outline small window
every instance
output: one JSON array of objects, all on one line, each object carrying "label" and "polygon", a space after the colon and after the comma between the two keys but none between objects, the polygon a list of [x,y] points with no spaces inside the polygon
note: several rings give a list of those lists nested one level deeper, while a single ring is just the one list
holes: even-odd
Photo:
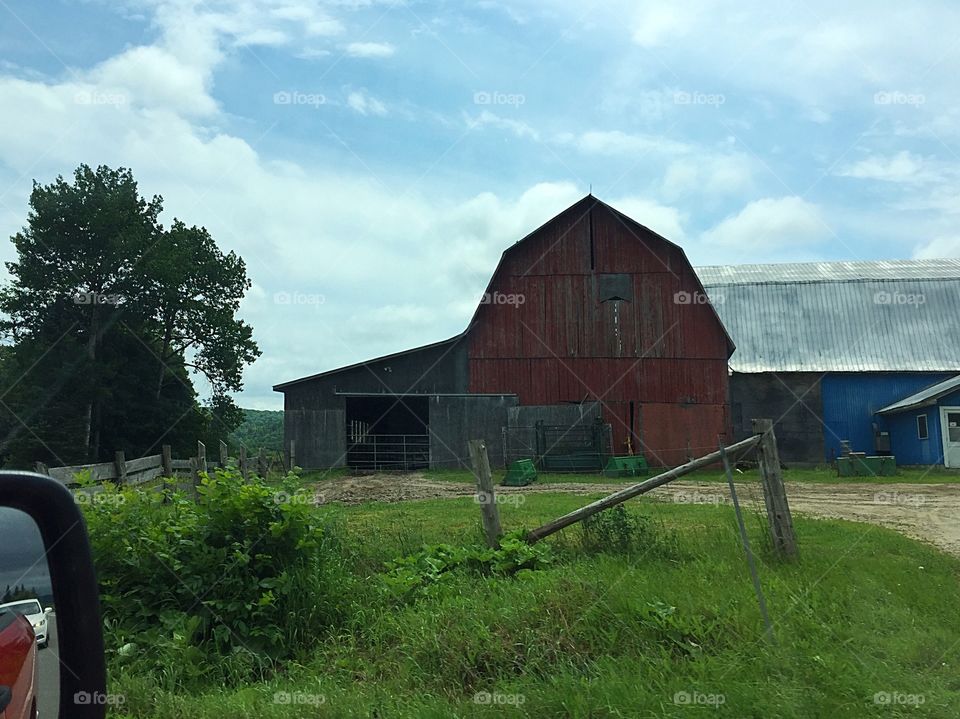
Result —
[{"label": "small window", "polygon": [[928,440],[928,419],[926,415],[919,415],[917,418],[917,434],[919,440]]}]

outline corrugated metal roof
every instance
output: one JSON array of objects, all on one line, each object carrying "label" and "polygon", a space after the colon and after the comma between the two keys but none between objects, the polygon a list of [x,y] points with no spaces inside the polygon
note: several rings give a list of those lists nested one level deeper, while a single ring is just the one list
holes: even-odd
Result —
[{"label": "corrugated metal roof", "polygon": [[960,258],[948,259],[879,261],[854,261],[740,265],[724,266],[705,266],[694,268],[705,286],[733,284],[739,285],[743,284],[859,281],[872,279],[880,280],[927,279],[960,279]]},{"label": "corrugated metal roof", "polygon": [[797,371],[827,372],[886,371],[960,371],[960,259],[871,262],[854,262],[704,267],[695,269],[737,348],[730,360],[731,369],[738,372]]},{"label": "corrugated metal roof", "polygon": [[960,375],[936,384],[877,411],[877,414],[890,414],[932,404],[939,398],[960,388]]}]

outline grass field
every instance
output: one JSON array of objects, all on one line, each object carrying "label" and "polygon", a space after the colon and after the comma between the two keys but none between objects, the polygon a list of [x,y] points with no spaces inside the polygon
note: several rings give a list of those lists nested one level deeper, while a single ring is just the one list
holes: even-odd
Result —
[{"label": "grass field", "polygon": [[[316,510],[342,532],[356,582],[348,588],[354,604],[349,623],[326,636],[319,648],[265,681],[237,689],[218,687],[187,693],[159,689],[160,676],[112,675],[111,690],[126,699],[114,716],[167,718],[312,717],[694,717],[954,717],[960,715],[960,634],[958,630],[960,561],[889,530],[846,522],[795,519],[802,555],[797,562],[782,564],[769,557],[763,520],[750,507],[749,530],[760,559],[761,581],[775,626],[776,644],[767,643],[730,507],[654,503],[641,499],[630,503],[632,516],[647,516],[639,548],[603,553],[586,543],[579,527],[570,528],[549,540],[557,559],[546,568],[501,578],[454,572],[429,595],[405,602],[387,600],[382,591],[383,562],[434,543],[467,544],[479,540],[477,505],[469,498],[436,501],[325,507]],[[544,494],[500,507],[505,529],[529,528],[584,504],[590,497]]]}]

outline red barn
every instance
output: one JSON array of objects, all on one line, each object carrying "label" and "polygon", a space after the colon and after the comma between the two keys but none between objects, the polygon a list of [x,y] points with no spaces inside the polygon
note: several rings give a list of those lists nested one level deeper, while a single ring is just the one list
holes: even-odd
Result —
[{"label": "red barn", "polygon": [[[728,437],[728,359],[735,348],[681,248],[592,196],[588,195],[506,250],[466,331],[449,340],[275,386],[285,394],[285,436],[296,441],[297,461],[303,466],[370,465],[374,453],[373,466],[437,466],[463,463],[467,439],[484,437],[496,463],[515,458],[509,441],[531,427],[551,427],[559,444],[588,425],[608,424],[605,453],[626,454],[630,447],[654,465],[674,465],[717,448],[718,437]],[[548,449],[531,447],[531,454]]]}]

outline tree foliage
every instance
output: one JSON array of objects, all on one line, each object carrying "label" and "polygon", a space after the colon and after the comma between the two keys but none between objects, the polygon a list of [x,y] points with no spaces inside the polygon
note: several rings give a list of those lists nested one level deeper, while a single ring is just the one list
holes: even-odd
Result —
[{"label": "tree foliage", "polygon": [[[224,437],[241,419],[228,394],[242,388],[242,368],[260,355],[250,326],[236,316],[242,296],[250,286],[243,260],[232,252],[222,253],[204,227],[188,226],[176,218],[168,230],[158,221],[164,205],[161,197],[143,198],[130,170],[80,165],[70,183],[61,176],[47,186],[34,182],[27,224],[12,238],[17,258],[6,265],[11,279],[0,293],[1,328],[10,342],[0,357],[0,427],[7,464],[21,464],[41,460],[57,464],[108,460],[121,448],[130,456],[158,450],[162,442],[186,450],[201,435],[209,440]],[[190,372],[200,372],[212,390],[208,408],[199,405]]]},{"label": "tree foliage", "polygon": [[245,446],[248,450],[255,451],[262,448],[268,451],[283,451],[283,411],[244,409],[242,421],[230,436],[230,442],[237,446]]}]

